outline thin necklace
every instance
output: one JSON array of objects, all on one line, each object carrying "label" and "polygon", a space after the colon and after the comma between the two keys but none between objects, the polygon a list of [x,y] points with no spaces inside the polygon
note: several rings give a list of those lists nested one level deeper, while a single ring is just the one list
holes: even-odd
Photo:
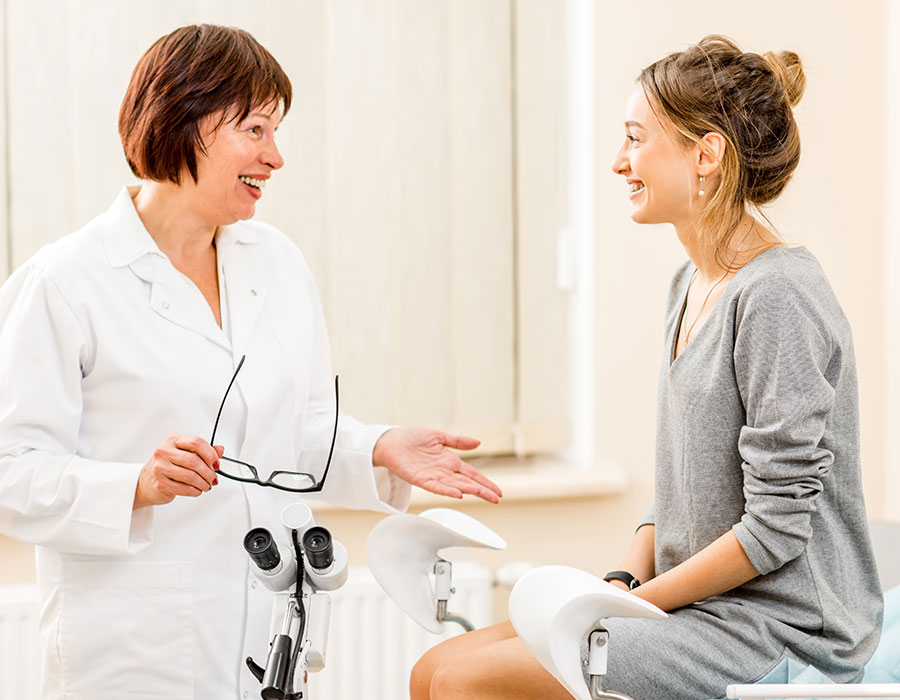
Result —
[{"label": "thin necklace", "polygon": [[[731,265],[727,267],[723,274],[709,290],[700,307],[693,321],[688,328],[684,336],[684,348],[689,342],[690,334],[701,316],[706,305],[712,293],[722,282],[726,278],[733,267],[738,255],[742,252],[742,248],[744,240],[743,238],[732,258]],[[688,296],[692,285],[698,271],[696,268],[690,280],[688,288]],[[753,221],[751,221],[750,226],[744,237],[748,236],[753,227]]]},{"label": "thin necklace", "polygon": [[[726,271],[709,290],[701,305],[701,306],[695,317],[695,318],[686,331],[684,338],[684,346],[688,345],[691,332],[701,316],[706,305],[712,293],[727,276],[729,274],[729,270]],[[696,270],[689,284],[688,295],[697,271]]]}]

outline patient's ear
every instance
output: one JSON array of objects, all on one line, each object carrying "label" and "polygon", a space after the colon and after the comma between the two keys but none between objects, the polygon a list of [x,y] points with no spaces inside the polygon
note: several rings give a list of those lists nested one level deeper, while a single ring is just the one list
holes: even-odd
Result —
[{"label": "patient's ear", "polygon": [[697,169],[697,174],[708,177],[718,172],[725,155],[727,144],[725,137],[721,134],[717,132],[707,132],[700,140],[696,147]]}]

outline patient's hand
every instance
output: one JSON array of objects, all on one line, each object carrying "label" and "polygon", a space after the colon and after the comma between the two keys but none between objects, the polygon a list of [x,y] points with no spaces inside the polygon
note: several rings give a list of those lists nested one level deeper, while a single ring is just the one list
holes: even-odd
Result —
[{"label": "patient's hand", "polygon": [[390,429],[379,438],[373,451],[373,462],[375,466],[382,466],[409,483],[437,494],[461,499],[464,494],[472,494],[492,503],[497,503],[502,494],[499,487],[447,448],[470,450],[478,446],[481,442],[471,437],[454,435],[423,427],[406,427]]}]

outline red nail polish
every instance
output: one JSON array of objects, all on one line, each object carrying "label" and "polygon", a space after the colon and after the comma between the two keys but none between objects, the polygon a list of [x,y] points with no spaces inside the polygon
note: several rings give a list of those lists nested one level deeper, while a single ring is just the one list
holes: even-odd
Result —
[{"label": "red nail polish", "polygon": [[218,483],[218,479],[219,478],[215,477],[212,483],[213,485],[217,485]]},{"label": "red nail polish", "polygon": [[220,465],[218,461],[215,461],[213,464],[213,468],[216,472],[217,471],[220,469]]}]

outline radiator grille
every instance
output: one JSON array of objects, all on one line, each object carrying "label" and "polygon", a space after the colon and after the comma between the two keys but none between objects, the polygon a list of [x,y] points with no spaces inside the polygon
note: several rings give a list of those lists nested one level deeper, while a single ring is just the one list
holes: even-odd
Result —
[{"label": "radiator grille", "polygon": [[[421,654],[438,642],[463,632],[459,625],[447,623],[443,637],[428,633],[407,617],[383,592],[367,569],[352,569],[346,585],[331,594],[333,604],[327,654],[327,664],[324,670],[309,676],[310,700],[402,700],[408,698],[409,671]],[[455,562],[453,569],[453,585],[456,591],[450,601],[450,611],[466,616],[478,629],[492,623],[492,576],[488,569],[470,562]]]},{"label": "radiator grille", "polygon": [[[326,668],[320,673],[310,674],[310,700],[402,700],[408,697],[409,670],[422,653],[441,640],[460,633],[462,628],[455,624],[446,624],[447,630],[442,637],[428,633],[413,622],[384,594],[367,568],[352,568],[347,583],[339,590],[331,593],[332,611],[329,631]],[[37,639],[38,602],[36,586],[0,586],[0,700],[26,700],[37,697],[39,674]],[[478,628],[492,622],[492,577],[488,569],[470,562],[454,563],[453,582],[456,592],[450,602],[450,610],[466,617]]]}]

